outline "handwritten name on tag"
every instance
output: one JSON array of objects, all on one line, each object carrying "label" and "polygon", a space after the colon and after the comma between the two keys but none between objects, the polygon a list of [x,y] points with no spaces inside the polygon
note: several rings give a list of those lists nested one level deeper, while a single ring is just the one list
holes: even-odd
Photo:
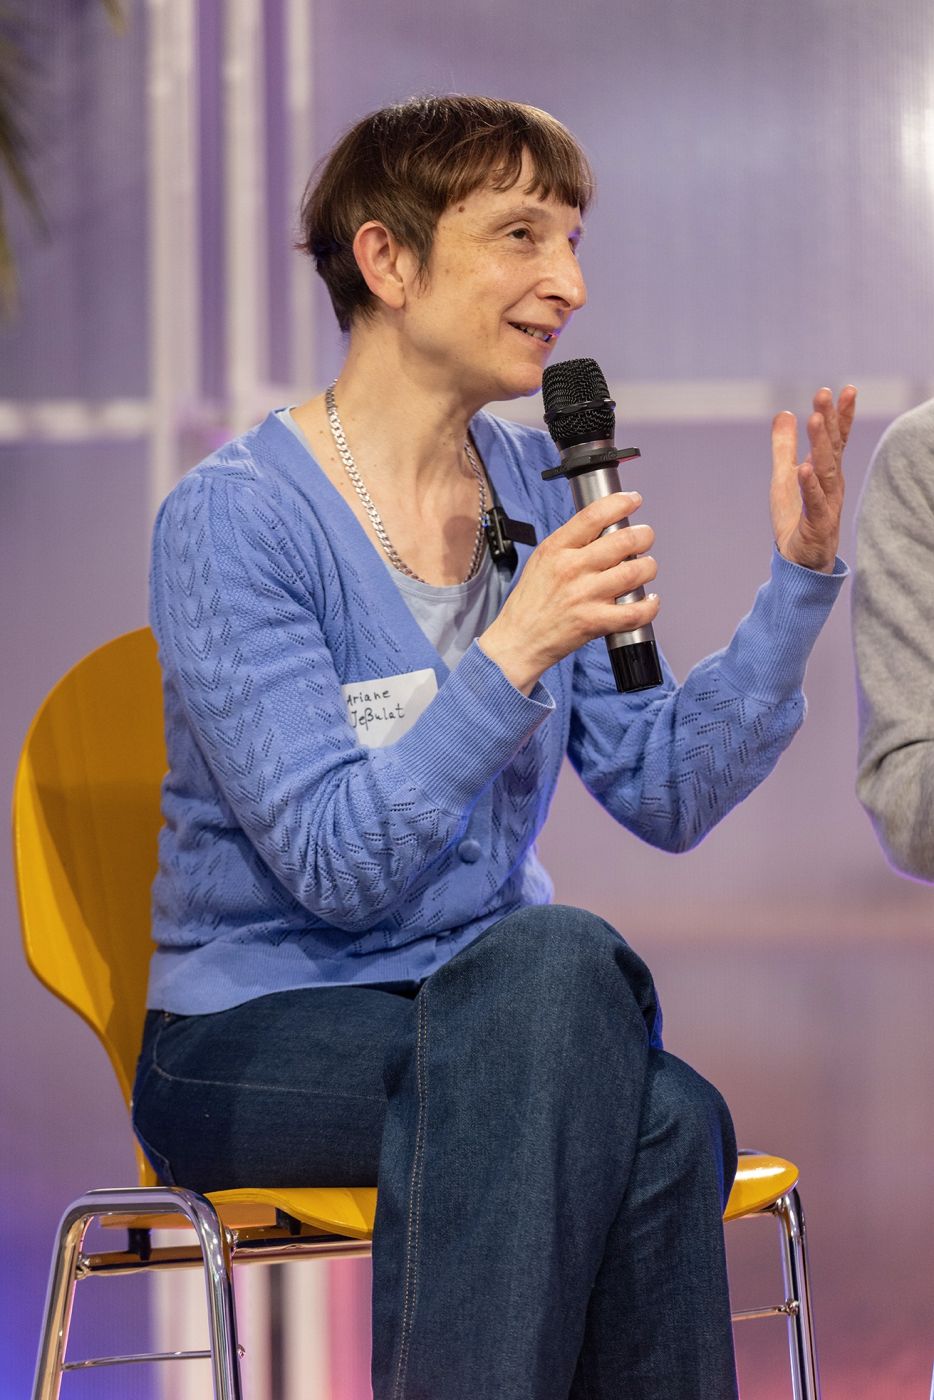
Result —
[{"label": "handwritten name on tag", "polygon": [[359,682],[340,687],[347,706],[349,722],[360,744],[369,747],[382,747],[394,742],[407,732],[427,707],[438,690],[434,669],[427,668],[409,673]]}]

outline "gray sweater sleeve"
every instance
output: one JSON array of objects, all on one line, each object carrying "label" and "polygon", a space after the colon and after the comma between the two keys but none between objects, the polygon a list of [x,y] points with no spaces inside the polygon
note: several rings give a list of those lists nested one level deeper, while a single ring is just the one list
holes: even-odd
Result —
[{"label": "gray sweater sleeve", "polygon": [[895,420],[876,449],[859,508],[853,614],[859,710],[858,794],[891,861],[902,872],[934,882],[934,399]]}]

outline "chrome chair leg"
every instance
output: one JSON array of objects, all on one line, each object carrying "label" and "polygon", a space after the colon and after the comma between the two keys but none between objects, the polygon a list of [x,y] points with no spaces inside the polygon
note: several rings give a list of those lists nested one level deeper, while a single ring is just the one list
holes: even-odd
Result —
[{"label": "chrome chair leg", "polygon": [[242,1394],[236,1326],[236,1315],[230,1254],[224,1230],[212,1206],[202,1197],[187,1193],[191,1198],[191,1210],[186,1210],[198,1236],[204,1263],[214,1395],[214,1400],[242,1400]]},{"label": "chrome chair leg", "polygon": [[203,1197],[186,1189],[158,1187],[92,1191],[69,1206],[60,1223],[49,1281],[32,1400],[59,1400],[74,1293],[81,1268],[81,1247],[91,1219],[105,1215],[130,1217],[140,1214],[186,1215],[196,1233],[203,1262],[207,1303],[214,1400],[243,1400],[239,1363],[230,1253],[225,1233],[213,1206]]},{"label": "chrome chair leg", "polygon": [[33,1390],[33,1400],[59,1400],[63,1367],[77,1278],[77,1266],[83,1239],[94,1212],[86,1208],[85,1201],[76,1201],[65,1213],[59,1225],[49,1278]]},{"label": "chrome chair leg", "polygon": [[787,1301],[791,1305],[788,1320],[790,1359],[794,1400],[820,1400],[820,1388],[812,1310],[804,1214],[798,1191],[793,1188],[776,1202],[771,1210],[778,1220],[782,1247],[782,1257]]}]

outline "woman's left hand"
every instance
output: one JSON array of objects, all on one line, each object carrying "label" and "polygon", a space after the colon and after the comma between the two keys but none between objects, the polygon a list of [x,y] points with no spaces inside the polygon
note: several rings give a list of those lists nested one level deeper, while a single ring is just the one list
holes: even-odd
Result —
[{"label": "woman's left hand", "polygon": [[843,389],[835,406],[831,389],[821,388],[813,398],[814,411],[806,422],[810,449],[803,462],[797,462],[797,421],[795,415],[786,411],[778,414],[772,422],[772,474],[770,492],[770,512],[776,545],[784,557],[805,567],[827,573],[833,570],[839,538],[844,491],[842,457],[855,412],[856,390],[851,384]]}]

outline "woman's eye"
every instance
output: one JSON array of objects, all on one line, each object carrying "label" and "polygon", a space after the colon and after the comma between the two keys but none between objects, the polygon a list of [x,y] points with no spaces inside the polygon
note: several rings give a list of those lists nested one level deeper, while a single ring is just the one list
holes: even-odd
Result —
[{"label": "woman's eye", "polygon": [[510,231],[509,236],[518,240],[527,240],[531,237],[530,230],[524,227],[518,227]]}]

